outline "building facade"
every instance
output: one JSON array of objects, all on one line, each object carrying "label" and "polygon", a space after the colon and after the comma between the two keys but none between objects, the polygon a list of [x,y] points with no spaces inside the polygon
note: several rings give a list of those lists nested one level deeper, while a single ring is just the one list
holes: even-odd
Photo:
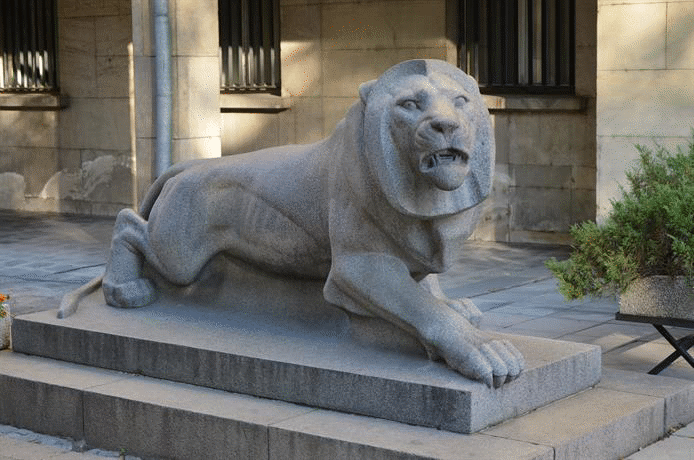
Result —
[{"label": "building facade", "polygon": [[694,1],[450,0],[31,0],[2,15],[14,15],[20,28],[0,22],[0,207],[8,209],[113,215],[122,207],[135,207],[163,165],[188,159],[230,155],[288,143],[310,143],[328,136],[356,98],[358,86],[401,60],[420,58],[442,59],[465,69],[479,80],[494,122],[497,150],[495,188],[474,238],[510,242],[566,242],[571,224],[605,215],[627,163],[635,157],[634,142],[649,143],[653,137],[666,143],[685,142],[694,123],[694,34],[691,27]]}]

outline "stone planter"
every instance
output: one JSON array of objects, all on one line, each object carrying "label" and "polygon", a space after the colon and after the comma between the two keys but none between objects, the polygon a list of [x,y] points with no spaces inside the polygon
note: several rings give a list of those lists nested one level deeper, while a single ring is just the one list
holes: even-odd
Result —
[{"label": "stone planter", "polygon": [[625,314],[690,320],[694,322],[694,290],[686,282],[684,277],[657,276],[651,276],[638,279],[632,283],[624,294],[620,295],[619,301],[620,313]]},{"label": "stone planter", "polygon": [[0,350],[2,350],[9,347],[10,343],[10,329],[11,319],[9,315],[5,317],[0,319]]}]

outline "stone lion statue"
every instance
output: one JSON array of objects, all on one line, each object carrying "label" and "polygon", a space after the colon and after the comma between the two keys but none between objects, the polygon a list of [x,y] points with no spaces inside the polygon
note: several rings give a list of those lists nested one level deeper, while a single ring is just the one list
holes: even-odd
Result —
[{"label": "stone lion statue", "polygon": [[453,65],[434,60],[410,60],[394,66],[377,79],[360,85],[359,98],[329,138],[310,145],[290,145],[239,155],[176,164],[154,182],[138,212],[122,209],[116,220],[110,258],[104,275],[64,299],[58,316],[64,317],[74,312],[79,297],[101,285],[108,305],[126,308],[145,306],[156,298],[156,285],[142,275],[145,263],[174,285],[190,285],[214,255],[221,253],[278,275],[325,280],[323,292],[326,300],[354,314],[381,317],[419,339],[431,358],[441,358],[452,368],[467,377],[497,387],[518,377],[524,366],[523,356],[509,341],[496,339],[476,327],[481,314],[471,301],[448,299],[440,289],[435,273],[444,272],[479,219],[478,204],[490,193],[494,163],[494,142],[489,116],[475,81]]}]

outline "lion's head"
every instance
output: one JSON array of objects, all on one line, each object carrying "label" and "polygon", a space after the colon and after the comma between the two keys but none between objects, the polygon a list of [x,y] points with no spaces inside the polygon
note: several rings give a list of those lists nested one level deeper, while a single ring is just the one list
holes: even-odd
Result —
[{"label": "lion's head", "polygon": [[404,214],[424,218],[451,215],[474,206],[486,198],[491,189],[495,150],[489,115],[475,80],[457,68],[442,61],[432,60],[414,60],[404,62],[392,67],[376,80],[365,83],[360,87],[363,135],[361,147],[370,171],[391,205]]}]

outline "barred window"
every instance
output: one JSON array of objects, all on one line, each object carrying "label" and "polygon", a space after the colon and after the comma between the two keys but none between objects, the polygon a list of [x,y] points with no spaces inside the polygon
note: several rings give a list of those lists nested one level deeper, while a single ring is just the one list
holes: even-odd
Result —
[{"label": "barred window", "polygon": [[0,0],[0,91],[9,92],[29,92],[52,91],[57,89],[56,74],[55,0]]},{"label": "barred window", "polygon": [[574,75],[575,5],[574,0],[459,0],[459,66],[478,80],[482,91],[488,93],[520,92],[571,93],[574,89]]},{"label": "barred window", "polygon": [[221,92],[262,92],[279,93],[280,87],[279,19],[279,0],[219,0],[219,28],[221,75]]}]

